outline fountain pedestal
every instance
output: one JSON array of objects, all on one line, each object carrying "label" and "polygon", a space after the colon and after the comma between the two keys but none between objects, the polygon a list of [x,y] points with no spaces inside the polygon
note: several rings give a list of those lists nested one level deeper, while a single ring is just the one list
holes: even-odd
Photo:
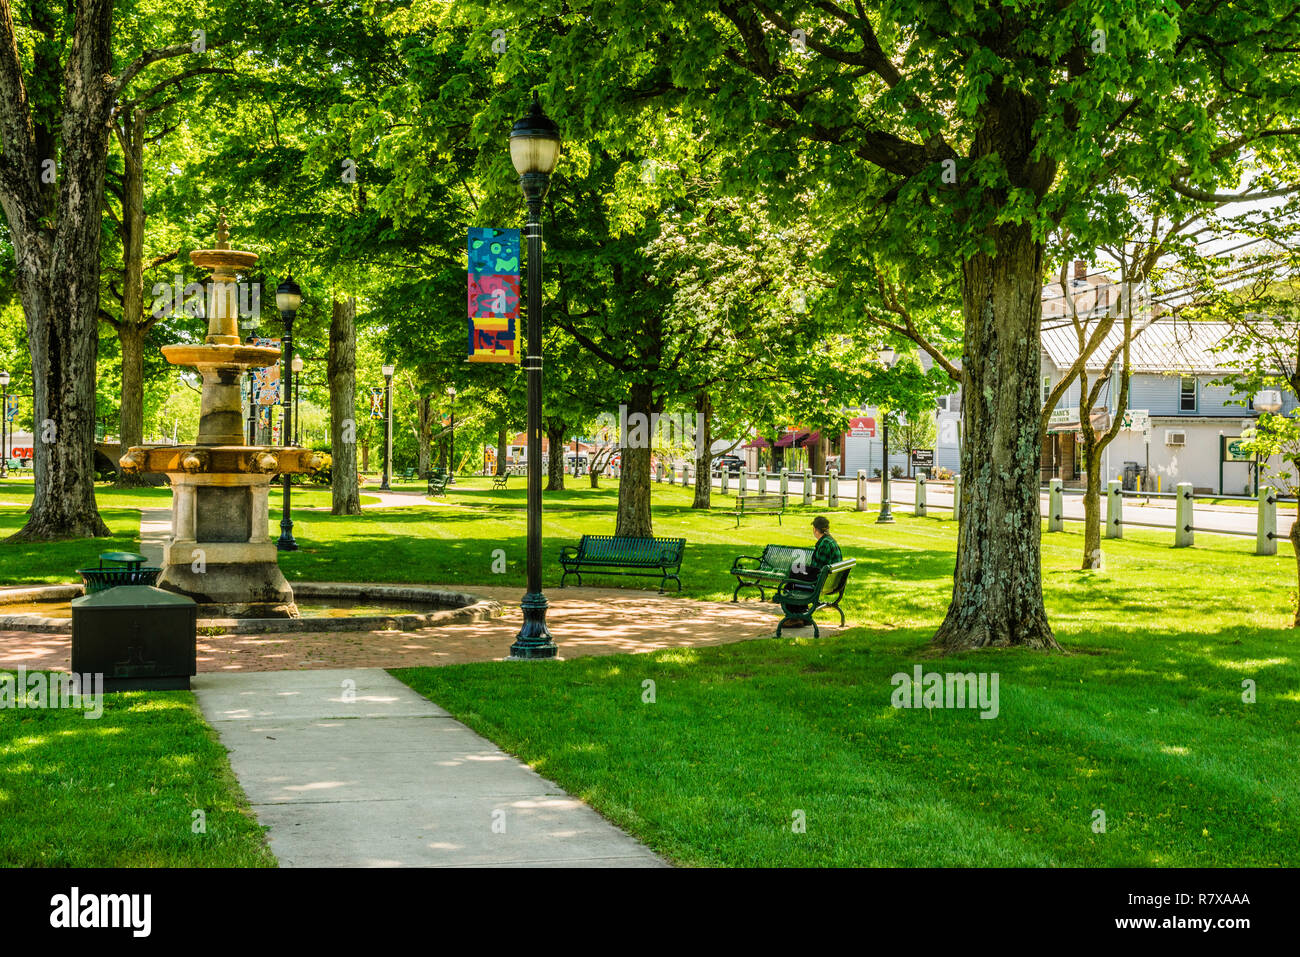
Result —
[{"label": "fountain pedestal", "polygon": [[237,326],[236,271],[249,268],[258,255],[230,249],[223,210],[216,249],[191,252],[193,263],[214,270],[207,297],[209,328],[204,344],[166,346],[162,350],[169,363],[196,367],[203,379],[198,442],[189,446],[133,446],[119,461],[124,471],[166,473],[173,489],[172,536],[166,545],[158,587],[189,596],[200,604],[200,617],[298,617],[292,589],[278,567],[278,548],[269,537],[269,490],[274,476],[312,472],[327,466],[330,457],[296,447],[244,446],[239,382],[244,370],[271,365],[280,357],[280,349],[240,345]]}]

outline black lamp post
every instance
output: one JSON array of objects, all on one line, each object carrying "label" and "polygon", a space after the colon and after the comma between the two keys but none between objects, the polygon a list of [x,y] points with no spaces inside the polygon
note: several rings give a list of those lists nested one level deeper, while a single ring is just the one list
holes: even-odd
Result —
[{"label": "black lamp post", "polygon": [[0,477],[7,477],[8,449],[8,424],[9,418],[7,389],[12,377],[7,371],[0,371],[0,424]]},{"label": "black lamp post", "polygon": [[453,384],[447,388],[447,393],[451,400],[450,435],[450,449],[448,467],[448,484],[455,484],[455,402],[457,391]]},{"label": "black lamp post", "polygon": [[[292,325],[301,301],[301,289],[290,275],[276,290],[276,303],[284,324],[284,347],[282,351],[282,376],[287,394],[283,401],[284,417],[282,432],[282,445],[287,447],[292,443],[293,429],[293,403],[296,399],[292,387],[293,352]],[[281,526],[281,534],[276,544],[278,550],[289,551],[296,550],[300,547],[292,535],[293,523],[291,517],[291,476],[287,472],[282,475],[283,500]]]},{"label": "black lamp post", "polygon": [[[889,423],[890,413],[886,412],[883,418],[883,428],[882,497],[881,507],[876,523],[895,523],[892,513],[890,495],[889,432]],[[885,348],[881,356],[884,361],[886,369],[892,368],[896,355],[892,348]]]},{"label": "black lamp post", "polygon": [[300,427],[301,417],[299,411],[300,381],[300,374],[304,367],[304,361],[299,354],[292,358],[291,366],[293,374],[293,413],[294,435],[293,444],[300,447]]},{"label": "black lamp post", "polygon": [[382,370],[385,380],[384,403],[385,407],[384,418],[384,457],[382,479],[380,489],[384,491],[391,491],[391,468],[392,446],[391,440],[392,426],[392,379],[395,372],[395,366],[389,363],[382,366]]},{"label": "black lamp post", "polygon": [[527,206],[525,233],[527,238],[527,348],[523,360],[527,381],[528,407],[527,434],[527,590],[522,600],[523,624],[511,648],[510,660],[554,659],[558,650],[546,625],[547,600],[542,592],[541,467],[542,370],[542,204],[550,183],[550,175],[556,164],[561,144],[558,128],[543,112],[535,92],[530,112],[514,124],[509,139],[510,153]]}]

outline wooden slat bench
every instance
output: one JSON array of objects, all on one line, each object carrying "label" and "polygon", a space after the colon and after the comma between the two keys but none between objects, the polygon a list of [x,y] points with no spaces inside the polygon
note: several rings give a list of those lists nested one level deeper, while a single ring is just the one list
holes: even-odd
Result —
[{"label": "wooden slat bench", "polygon": [[739,556],[733,562],[730,573],[738,579],[732,602],[738,601],[738,592],[743,588],[754,587],[760,589],[760,600],[766,600],[766,588],[778,588],[781,582],[790,576],[793,563],[800,558],[805,565],[811,558],[812,548],[801,546],[767,544],[761,556]]},{"label": "wooden slat bench", "polygon": [[685,542],[682,538],[649,538],[584,535],[577,546],[564,546],[561,552],[560,561],[564,570],[560,584],[563,588],[568,574],[576,574],[580,586],[582,582],[581,572],[585,569],[590,573],[621,575],[659,576],[661,580],[659,592],[663,593],[665,584],[670,580],[677,581],[677,591],[681,591],[680,568]]},{"label": "wooden slat bench", "polygon": [[[785,618],[807,622],[812,625],[815,637],[819,637],[819,631],[812,615],[823,608],[830,607],[840,613],[841,625],[845,624],[845,616],[839,604],[844,594],[849,576],[856,563],[853,558],[822,567],[815,581],[794,579],[787,579],[782,582],[771,600],[781,606],[785,616],[779,625],[776,634],[780,637]],[[802,612],[792,610],[793,606],[806,606]]]},{"label": "wooden slat bench", "polygon": [[735,509],[728,513],[736,516],[736,527],[739,527],[741,517],[748,513],[757,513],[776,514],[778,518],[778,525],[782,524],[781,517],[786,506],[786,495],[779,494],[749,494],[738,497],[735,501]]}]

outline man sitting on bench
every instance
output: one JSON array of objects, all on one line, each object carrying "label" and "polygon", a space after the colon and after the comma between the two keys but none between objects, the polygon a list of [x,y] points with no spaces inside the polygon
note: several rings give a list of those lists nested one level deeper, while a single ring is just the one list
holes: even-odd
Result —
[{"label": "man sitting on bench", "polygon": [[[813,518],[812,525],[816,543],[811,556],[806,564],[797,561],[791,568],[790,579],[816,582],[822,568],[843,560],[841,550],[834,538],[829,533],[830,522],[826,517],[820,515]],[[782,621],[782,627],[806,627],[808,622],[787,617]],[[790,611],[803,611],[808,606],[798,606],[790,605]]]}]

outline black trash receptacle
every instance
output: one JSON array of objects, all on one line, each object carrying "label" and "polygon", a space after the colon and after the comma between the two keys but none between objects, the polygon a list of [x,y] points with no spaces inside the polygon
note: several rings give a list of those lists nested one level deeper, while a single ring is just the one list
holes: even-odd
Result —
[{"label": "black trash receptacle", "polygon": [[152,586],[122,585],[72,600],[72,646],[71,669],[74,674],[104,674],[104,691],[189,689],[191,676],[196,675],[196,631],[197,605],[192,599]]}]

